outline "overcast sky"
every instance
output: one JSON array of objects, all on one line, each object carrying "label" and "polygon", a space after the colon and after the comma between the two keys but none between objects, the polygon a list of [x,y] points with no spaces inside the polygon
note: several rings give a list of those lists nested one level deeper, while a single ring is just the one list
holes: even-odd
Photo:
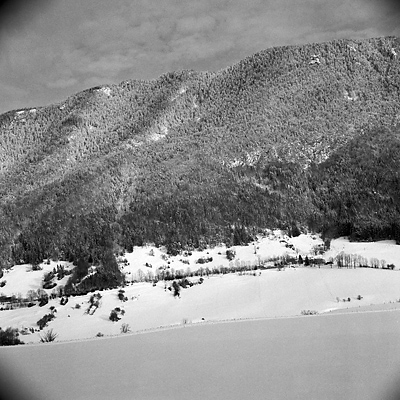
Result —
[{"label": "overcast sky", "polygon": [[249,55],[272,46],[325,41],[340,38],[351,38],[356,39],[392,35],[400,36],[400,8],[397,1],[381,0],[24,0],[13,0],[0,5],[0,113],[17,108],[45,105],[60,101],[83,89],[101,84],[116,83],[128,79],[151,79],[169,71],[184,69],[207,70],[215,71],[232,64]]}]

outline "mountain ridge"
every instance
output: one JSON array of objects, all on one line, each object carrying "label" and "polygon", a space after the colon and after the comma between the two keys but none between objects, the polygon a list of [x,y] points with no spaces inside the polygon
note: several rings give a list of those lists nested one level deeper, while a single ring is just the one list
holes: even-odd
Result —
[{"label": "mountain ridge", "polygon": [[[393,238],[400,242],[400,190],[397,170],[400,165],[399,155],[400,89],[400,38],[387,37],[365,40],[342,40],[298,46],[285,46],[264,50],[218,72],[175,71],[150,81],[131,80],[87,89],[51,106],[10,111],[0,116],[0,240],[3,265],[21,262],[38,262],[47,257],[62,257],[100,263],[110,259],[109,254],[147,242],[166,245],[171,252],[223,242],[242,243],[263,228],[280,227],[293,231],[313,229],[332,237],[343,234],[359,239]],[[375,179],[372,189],[363,175]],[[371,164],[376,173],[367,169]]]}]

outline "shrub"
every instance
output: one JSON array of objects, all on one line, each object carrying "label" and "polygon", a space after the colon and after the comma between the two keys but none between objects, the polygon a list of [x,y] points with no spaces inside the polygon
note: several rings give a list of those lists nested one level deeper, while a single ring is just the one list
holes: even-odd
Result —
[{"label": "shrub", "polygon": [[54,330],[52,329],[49,330],[43,333],[44,334],[40,336],[40,340],[42,343],[49,342],[53,342],[57,338],[58,334],[52,331]]},{"label": "shrub", "polygon": [[121,327],[121,333],[127,333],[131,331],[129,324],[123,323]]},{"label": "shrub", "polygon": [[94,313],[100,305],[100,301],[102,297],[100,293],[98,293],[90,296],[89,303],[90,304],[87,310],[86,311],[87,314],[93,315]]},{"label": "shrub", "polygon": [[39,271],[43,269],[39,264],[32,264],[32,271]]},{"label": "shrub", "polygon": [[76,309],[80,309],[81,307],[81,305],[77,303],[77,305],[76,303],[74,308]]},{"label": "shrub", "polygon": [[232,249],[228,249],[227,251],[226,249],[226,256],[229,261],[232,261],[236,256],[236,251]]},{"label": "shrub", "polygon": [[0,287],[4,287],[5,286],[7,281],[3,280],[5,281],[1,281],[0,283]]},{"label": "shrub", "polygon": [[96,337],[102,337],[105,335],[103,333],[99,332],[96,334]]},{"label": "shrub", "polygon": [[180,295],[180,288],[179,284],[175,281],[174,280],[172,286],[174,290],[174,297],[178,297],[179,299]]},{"label": "shrub", "polygon": [[179,285],[184,288],[187,288],[189,286],[193,286],[193,283],[186,278],[184,278],[179,281]]},{"label": "shrub", "polygon": [[109,318],[112,322],[116,322],[119,321],[120,317],[119,318],[118,313],[115,309],[111,311]]},{"label": "shrub", "polygon": [[118,291],[118,296],[119,300],[123,301],[125,300],[125,296],[124,295],[125,291],[121,289]]},{"label": "shrub", "polygon": [[67,304],[69,299],[67,298],[69,297],[62,297],[60,301],[60,305],[63,305]]},{"label": "shrub", "polygon": [[214,261],[213,260],[213,258],[211,257],[203,257],[199,258],[196,262],[196,263],[202,264],[210,262]]},{"label": "shrub", "polygon": [[5,330],[4,331],[1,327],[0,330],[0,346],[7,346],[12,345],[25,344],[19,338],[19,334],[18,329],[14,329],[10,327]]},{"label": "shrub", "polygon": [[47,327],[48,322],[52,321],[55,317],[54,314],[45,314],[41,319],[37,321],[37,325],[38,325],[40,330],[42,330],[46,325]]},{"label": "shrub", "polygon": [[56,285],[57,287],[57,283],[49,281],[45,282],[44,281],[43,288],[46,289],[53,289]]},{"label": "shrub", "polygon": [[48,299],[47,295],[46,297],[42,297],[39,302],[39,306],[42,307],[47,304],[48,304],[49,299]]},{"label": "shrub", "polygon": [[301,315],[315,315],[319,313],[315,310],[302,310],[301,313]]},{"label": "shrub", "polygon": [[53,279],[55,275],[53,271],[49,271],[51,272],[45,273],[44,278],[44,282],[49,282]]}]

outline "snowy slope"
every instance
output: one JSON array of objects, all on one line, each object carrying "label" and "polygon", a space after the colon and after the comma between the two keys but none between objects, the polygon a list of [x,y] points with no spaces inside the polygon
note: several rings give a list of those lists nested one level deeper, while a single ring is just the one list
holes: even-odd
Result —
[{"label": "snowy slope", "polygon": [[[59,334],[57,340],[73,340],[96,337],[99,332],[105,335],[120,335],[122,323],[129,324],[132,332],[154,329],[188,323],[200,323],[233,319],[266,318],[300,315],[303,310],[314,310],[320,313],[333,310],[377,304],[392,303],[395,308],[400,297],[400,272],[398,268],[393,271],[377,269],[339,269],[330,266],[306,267],[286,268],[281,271],[274,269],[242,274],[235,273],[205,277],[203,283],[181,290],[181,299],[175,298],[162,280],[154,286],[149,281],[129,284],[123,288],[128,301],[119,301],[118,289],[102,291],[100,306],[92,316],[84,312],[88,309],[90,295],[71,297],[66,305],[60,305],[60,299],[50,300],[46,306],[0,311],[0,327],[37,328],[36,322],[50,311],[51,305],[56,308],[56,318],[47,326]],[[178,269],[189,268],[193,271],[201,266],[223,265],[228,267],[229,263],[225,255],[226,248],[218,248],[197,252],[187,257],[180,255],[168,258],[160,249],[149,246],[134,249],[133,253],[125,254],[128,263],[123,268],[128,277],[137,275],[139,269],[146,272],[163,266]],[[289,239],[278,235],[274,238],[270,237],[263,238],[253,245],[236,247],[237,259],[241,262],[256,262],[258,256],[265,257],[286,254],[310,254],[314,245],[322,243],[321,239],[304,235]],[[378,254],[399,266],[400,247],[390,242],[368,243],[350,243],[344,239],[339,239],[331,243],[331,249],[324,257],[330,257],[341,251],[352,253],[359,251],[363,254]],[[28,290],[40,287],[43,274],[54,267],[52,265],[43,265],[43,271],[26,272],[27,266],[15,266],[4,277],[8,282],[0,291],[8,295],[20,293],[25,294]],[[117,306],[126,312],[118,322],[110,322],[109,314]],[[39,341],[41,332],[21,336],[26,343]],[[194,262],[202,256],[213,257],[213,262],[201,265]],[[282,239],[295,245],[295,250],[288,249]],[[199,277],[191,277],[191,282],[199,282]],[[184,258],[189,261],[189,265],[178,261]],[[337,297],[341,300],[350,298],[350,302],[337,301]],[[358,295],[362,296],[362,300],[357,300]],[[144,265],[151,264],[151,268]]]}]

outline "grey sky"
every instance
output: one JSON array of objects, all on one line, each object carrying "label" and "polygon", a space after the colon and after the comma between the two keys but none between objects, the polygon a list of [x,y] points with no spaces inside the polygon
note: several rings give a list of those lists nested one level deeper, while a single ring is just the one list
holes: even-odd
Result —
[{"label": "grey sky", "polygon": [[0,113],[16,108],[45,105],[62,100],[74,93],[95,85],[119,82],[126,79],[152,79],[168,71],[183,69],[208,70],[218,70],[260,50],[273,46],[325,41],[340,38],[364,38],[392,35],[400,36],[400,10],[395,1],[383,0],[104,0],[13,0],[0,8]]}]

